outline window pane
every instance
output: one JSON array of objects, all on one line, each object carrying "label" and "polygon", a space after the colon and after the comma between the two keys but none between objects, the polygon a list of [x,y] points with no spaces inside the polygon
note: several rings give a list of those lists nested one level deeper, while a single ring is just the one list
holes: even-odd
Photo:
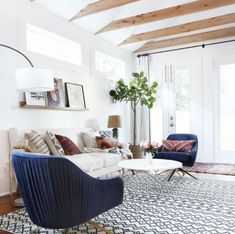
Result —
[{"label": "window pane", "polygon": [[73,41],[67,39],[58,35],[47,31],[38,27],[28,24],[27,25],[27,30],[26,34],[27,40],[27,50],[50,57],[78,65],[81,65],[81,45]]},{"label": "window pane", "polygon": [[188,69],[177,69],[175,72],[175,82],[176,102],[176,133],[189,133],[190,131],[190,70]]},{"label": "window pane", "polygon": [[116,81],[122,78],[123,80],[125,77],[125,64],[123,61],[116,59],[113,57],[107,55],[100,52],[96,51],[95,56],[95,65],[96,71],[103,73],[107,79],[116,80]]},{"label": "window pane", "polygon": [[220,146],[221,150],[226,151],[235,151],[235,136],[234,138],[235,130],[235,76],[235,64],[228,64],[224,65],[221,65],[220,68]]}]

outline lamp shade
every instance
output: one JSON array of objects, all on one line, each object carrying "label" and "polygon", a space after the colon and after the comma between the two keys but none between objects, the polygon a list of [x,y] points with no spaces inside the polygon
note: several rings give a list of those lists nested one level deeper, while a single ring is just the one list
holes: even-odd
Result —
[{"label": "lamp shade", "polygon": [[33,68],[25,68],[17,69],[16,72],[16,77],[17,89],[18,91],[27,92],[44,92],[54,90],[54,78],[53,71],[49,69],[42,69],[31,67]]},{"label": "lamp shade", "polygon": [[121,116],[119,115],[110,115],[108,119],[108,128],[118,128],[122,127],[122,123]]}]

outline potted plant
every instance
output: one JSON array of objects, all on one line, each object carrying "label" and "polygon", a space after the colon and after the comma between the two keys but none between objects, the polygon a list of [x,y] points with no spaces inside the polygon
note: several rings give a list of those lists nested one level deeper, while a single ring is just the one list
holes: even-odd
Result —
[{"label": "potted plant", "polygon": [[140,157],[141,148],[140,146],[136,144],[136,129],[137,106],[140,105],[144,105],[151,109],[156,101],[156,96],[158,83],[155,81],[151,84],[150,85],[148,79],[145,75],[143,71],[139,73],[132,73],[133,78],[130,82],[126,84],[123,79],[121,79],[117,82],[116,87],[115,89],[110,91],[110,96],[112,96],[113,97],[115,101],[124,102],[130,102],[132,111],[133,111],[133,145],[131,145],[131,149],[133,153],[134,157]]}]

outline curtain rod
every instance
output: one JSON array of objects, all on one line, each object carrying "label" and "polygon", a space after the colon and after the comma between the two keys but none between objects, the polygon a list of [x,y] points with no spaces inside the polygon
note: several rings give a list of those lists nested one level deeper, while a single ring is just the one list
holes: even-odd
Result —
[{"label": "curtain rod", "polygon": [[141,54],[137,55],[138,59],[140,57],[148,56],[153,54],[157,54],[171,52],[176,51],[189,49],[201,47],[204,48],[207,46],[215,45],[220,44],[228,43],[231,42],[235,42],[235,39],[231,40],[229,40],[217,42],[203,44],[199,45],[184,47],[173,49],[166,50],[160,51],[149,53]]}]

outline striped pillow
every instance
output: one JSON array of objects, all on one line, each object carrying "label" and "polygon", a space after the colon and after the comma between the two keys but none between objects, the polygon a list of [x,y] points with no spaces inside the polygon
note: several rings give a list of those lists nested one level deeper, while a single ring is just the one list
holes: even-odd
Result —
[{"label": "striped pillow", "polygon": [[163,140],[163,149],[164,151],[168,151],[185,152],[191,152],[194,144],[195,144],[195,140],[178,141],[167,140]]},{"label": "striped pillow", "polygon": [[195,140],[188,140],[186,141],[179,141],[176,147],[176,151],[179,152],[191,152],[194,144],[195,144]]},{"label": "striped pillow", "polygon": [[162,144],[164,152],[165,151],[176,151],[176,146],[178,143],[178,141],[167,140],[163,140],[163,144]]},{"label": "striped pillow", "polygon": [[30,152],[34,153],[38,153],[45,154],[49,155],[50,153],[49,147],[47,145],[42,136],[35,131],[31,131],[31,133],[26,133],[24,138],[28,140],[28,144],[30,148]]},{"label": "striped pillow", "polygon": [[53,156],[54,155],[61,156],[65,155],[65,153],[60,143],[56,137],[52,132],[47,131],[45,135],[45,140]]}]

